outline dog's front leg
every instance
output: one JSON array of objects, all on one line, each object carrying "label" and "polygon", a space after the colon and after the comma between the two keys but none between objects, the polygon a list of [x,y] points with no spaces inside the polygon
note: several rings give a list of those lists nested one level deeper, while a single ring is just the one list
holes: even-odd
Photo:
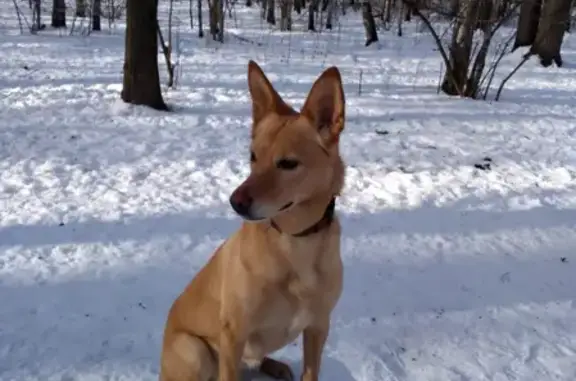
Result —
[{"label": "dog's front leg", "polygon": [[239,381],[239,370],[241,362],[242,352],[243,354],[246,339],[244,336],[242,327],[238,323],[231,320],[227,320],[223,323],[220,335],[219,362],[218,381]]},{"label": "dog's front leg", "polygon": [[321,357],[328,334],[329,330],[329,317],[324,317],[319,321],[315,321],[314,324],[304,329],[303,334],[303,344],[304,366],[301,381],[318,381],[318,379],[321,363]]}]

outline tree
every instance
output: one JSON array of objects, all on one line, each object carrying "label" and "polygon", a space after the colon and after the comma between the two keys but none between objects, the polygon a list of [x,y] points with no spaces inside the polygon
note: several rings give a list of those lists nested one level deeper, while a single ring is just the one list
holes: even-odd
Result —
[{"label": "tree", "polygon": [[[95,31],[100,31],[101,29],[101,0],[93,0],[92,19],[92,30]],[[109,17],[114,17],[114,15],[110,15]]]},{"label": "tree", "polygon": [[476,24],[479,5],[479,0],[463,0],[459,5],[459,12],[452,33],[452,42],[449,50],[450,64],[447,68],[442,85],[443,92],[449,95],[459,95],[463,97],[467,80],[467,76],[472,48],[474,28]]},{"label": "tree", "polygon": [[569,21],[572,0],[545,0],[542,8],[542,12],[536,36],[532,48],[531,52],[539,56],[542,66],[548,67],[554,62],[558,67],[562,67],[561,47],[564,34],[566,30],[566,25]]},{"label": "tree", "polygon": [[86,4],[85,0],[76,0],[76,16],[81,18],[85,18],[86,16]]},{"label": "tree", "polygon": [[[484,71],[491,42],[497,31],[516,11],[520,4],[516,2],[513,7],[503,10],[496,6],[493,0],[460,0],[457,8],[458,12],[453,28],[450,46],[446,49],[439,35],[435,30],[429,18],[422,13],[413,0],[402,0],[423,22],[432,35],[446,67],[441,89],[446,95],[454,95],[478,99],[482,93],[481,88],[485,78]],[[479,49],[472,49],[474,32],[479,29],[482,33]],[[494,72],[500,60],[498,58],[489,69],[489,74]],[[506,49],[508,45],[506,43],[503,48],[496,49]]]},{"label": "tree", "polygon": [[308,17],[308,30],[311,31],[316,31],[315,24],[315,18],[317,10],[318,12],[319,3],[318,5],[319,0],[309,0]]},{"label": "tree", "polygon": [[331,30],[332,30],[333,26],[333,20],[335,12],[334,11],[335,6],[335,2],[334,0],[330,0],[328,3],[326,19],[326,29]]},{"label": "tree", "polygon": [[291,14],[293,6],[293,0],[281,0],[280,5],[281,16],[280,19],[280,31],[290,31],[292,28],[292,21]]},{"label": "tree", "polygon": [[267,1],[267,9],[266,20],[268,24],[274,25],[276,24],[275,7],[276,7],[275,0],[264,0]]},{"label": "tree", "polygon": [[52,15],[52,19],[51,26],[55,28],[66,28],[66,5],[65,0],[54,0],[53,3]]},{"label": "tree", "polygon": [[162,96],[158,69],[157,14],[158,0],[127,0],[125,50],[125,57],[123,79],[123,88],[120,96],[124,102],[139,105],[145,105],[158,110],[168,110]]},{"label": "tree", "polygon": [[369,0],[364,0],[362,3],[362,15],[363,23],[365,31],[366,39],[365,46],[368,46],[373,43],[378,41],[378,38],[375,21],[373,15],[372,8],[371,4]]},{"label": "tree", "polygon": [[33,14],[32,31],[38,31],[44,29],[45,27],[46,26],[41,23],[41,0],[32,0]]},{"label": "tree", "polygon": [[520,47],[530,46],[535,42],[541,12],[542,0],[524,0],[520,6],[520,13],[517,25],[517,31],[513,48],[512,49],[513,51]]},{"label": "tree", "polygon": [[294,4],[294,8],[297,14],[301,14],[302,10],[305,6],[304,0],[293,0]]},{"label": "tree", "polygon": [[224,9],[224,0],[208,0],[209,12],[209,21],[210,33],[215,41],[224,42],[224,18],[225,14]]}]

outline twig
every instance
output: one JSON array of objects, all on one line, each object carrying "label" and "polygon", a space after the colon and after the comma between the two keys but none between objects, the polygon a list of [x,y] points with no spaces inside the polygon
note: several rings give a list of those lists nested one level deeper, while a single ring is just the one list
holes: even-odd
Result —
[{"label": "twig", "polygon": [[18,5],[16,1],[17,0],[13,0],[14,6],[17,14],[19,25],[21,35],[22,34],[24,34],[23,26],[21,16],[20,10]]},{"label": "twig", "polygon": [[520,62],[503,80],[498,89],[497,93],[495,97],[495,101],[499,100],[504,87],[508,80],[534,55],[531,50],[524,55],[522,60]]}]

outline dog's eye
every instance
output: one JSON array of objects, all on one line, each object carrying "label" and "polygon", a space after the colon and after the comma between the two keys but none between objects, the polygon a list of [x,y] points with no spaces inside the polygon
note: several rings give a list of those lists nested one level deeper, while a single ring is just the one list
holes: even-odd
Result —
[{"label": "dog's eye", "polygon": [[281,159],[277,161],[276,166],[281,169],[288,170],[292,170],[296,168],[299,164],[300,163],[296,160],[292,159]]},{"label": "dog's eye", "polygon": [[250,154],[250,162],[254,163],[256,161],[256,157],[253,151],[251,151]]}]

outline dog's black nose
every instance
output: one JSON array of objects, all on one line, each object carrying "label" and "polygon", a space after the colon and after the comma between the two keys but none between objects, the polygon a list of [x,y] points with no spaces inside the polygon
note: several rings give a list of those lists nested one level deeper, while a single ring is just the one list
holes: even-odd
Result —
[{"label": "dog's black nose", "polygon": [[242,216],[249,216],[251,207],[253,202],[253,200],[250,196],[246,195],[241,192],[234,192],[230,198],[230,203],[235,212]]}]

